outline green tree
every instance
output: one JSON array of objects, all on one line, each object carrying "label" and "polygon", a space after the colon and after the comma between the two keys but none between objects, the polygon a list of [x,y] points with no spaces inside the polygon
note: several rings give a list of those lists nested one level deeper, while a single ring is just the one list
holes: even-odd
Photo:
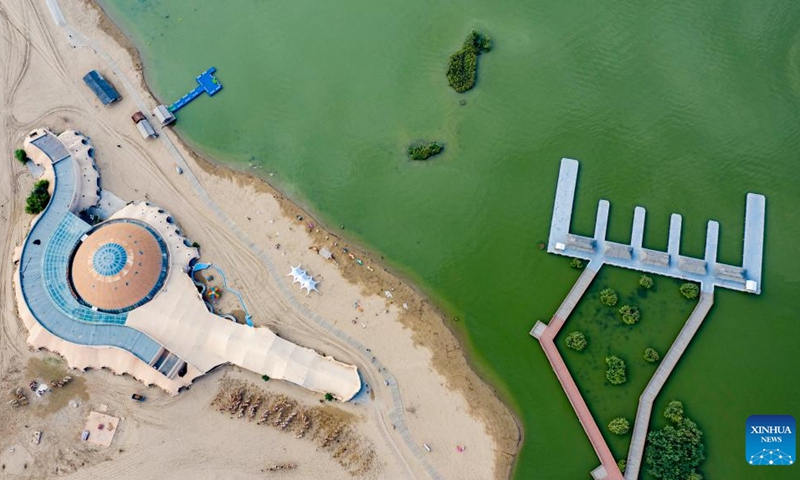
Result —
[{"label": "green tree", "polygon": [[[657,479],[666,480],[702,480],[702,476],[696,472],[697,467],[705,458],[705,447],[702,441],[703,434],[694,422],[684,416],[681,402],[673,401],[668,405],[667,409],[676,405],[680,405],[681,416],[677,417],[665,410],[664,415],[673,422],[659,430],[652,431],[648,434],[645,458],[650,474]],[[680,418],[676,422],[673,418]]]},{"label": "green tree", "polygon": [[626,469],[627,463],[626,459],[620,459],[617,463],[617,465],[620,470],[620,472],[624,474]]},{"label": "green tree", "polygon": [[491,40],[473,29],[467,37],[459,50],[450,56],[448,67],[446,75],[450,85],[456,92],[461,93],[466,91],[474,87],[477,76],[477,59],[480,54],[491,50]]},{"label": "green tree", "polygon": [[639,280],[639,286],[646,289],[649,289],[653,287],[654,283],[652,278],[646,275],[642,275]]},{"label": "green tree", "polygon": [[610,432],[618,435],[622,435],[627,434],[630,428],[630,424],[628,420],[622,417],[617,417],[608,424],[608,428]]},{"label": "green tree", "polygon": [[640,312],[636,306],[627,305],[623,305],[619,310],[620,315],[623,322],[628,325],[632,325],[636,323],[640,320]]},{"label": "green tree", "polygon": [[26,152],[22,149],[16,149],[14,153],[16,160],[23,164],[27,163],[27,157]]},{"label": "green tree", "polygon": [[659,361],[660,360],[660,356],[656,350],[652,348],[646,348],[643,357],[647,362],[654,363]]},{"label": "green tree", "polygon": [[605,358],[607,366],[606,378],[612,385],[620,385],[626,382],[626,365],[624,361],[618,357],[613,355]]},{"label": "green tree", "polygon": [[577,258],[573,258],[570,262],[570,267],[577,269],[582,269],[584,266],[583,261]]},{"label": "green tree", "polygon": [[678,424],[682,422],[684,418],[684,407],[680,401],[674,400],[669,403],[665,409],[664,413],[664,417],[674,423]]},{"label": "green tree", "polygon": [[25,209],[26,213],[36,215],[45,209],[50,199],[50,195],[48,191],[49,184],[49,180],[40,180],[35,183],[31,192],[26,201],[26,205]]},{"label": "green tree", "polygon": [[680,291],[682,295],[688,299],[694,299],[698,297],[699,293],[699,288],[696,284],[692,283],[685,283],[680,286]]},{"label": "green tree", "polygon": [[584,334],[579,331],[573,331],[566,336],[565,341],[566,346],[571,349],[577,351],[581,351],[585,349],[587,345],[587,341]]},{"label": "green tree", "polygon": [[618,295],[614,290],[610,288],[606,288],[600,292],[600,303],[606,306],[612,307],[616,305],[618,300]]},{"label": "green tree", "polygon": [[265,381],[269,381],[270,379],[271,378],[267,375],[265,374],[260,378]]},{"label": "green tree", "polygon": [[432,156],[439,154],[443,151],[444,146],[436,142],[426,142],[414,145],[408,147],[407,152],[411,159],[420,161],[422,160],[426,160]]},{"label": "green tree", "polygon": [[325,395],[324,397],[326,401],[333,401],[334,398],[332,394],[330,393],[325,393]]}]

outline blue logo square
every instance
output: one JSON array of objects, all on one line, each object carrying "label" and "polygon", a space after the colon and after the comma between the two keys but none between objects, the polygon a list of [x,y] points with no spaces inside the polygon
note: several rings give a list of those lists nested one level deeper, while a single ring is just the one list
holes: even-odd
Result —
[{"label": "blue logo square", "polygon": [[764,466],[780,466],[793,465],[796,460],[796,439],[795,435],[796,423],[794,417],[790,415],[752,415],[746,421],[746,459],[749,465]]}]

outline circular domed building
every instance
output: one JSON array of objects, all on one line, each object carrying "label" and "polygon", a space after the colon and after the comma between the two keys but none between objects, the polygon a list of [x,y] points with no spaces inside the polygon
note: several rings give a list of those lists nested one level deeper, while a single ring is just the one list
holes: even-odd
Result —
[{"label": "circular domed building", "polygon": [[[269,329],[224,320],[205,303],[190,272],[208,268],[213,264],[198,264],[199,245],[189,242],[168,212],[147,202],[123,203],[112,198],[101,207],[99,175],[88,138],[73,130],[56,135],[48,129],[37,129],[25,137],[25,154],[44,170],[43,177],[49,181],[50,203],[34,220],[22,246],[15,252],[16,272],[14,278],[18,312],[29,333],[28,345],[61,353],[73,368],[108,368],[119,374],[128,373],[148,384],[156,384],[174,395],[196,378],[227,362],[276,379],[284,379],[320,393],[329,392],[343,401],[351,399],[362,387],[357,368],[284,340]],[[96,218],[107,219],[98,225],[90,224]]]},{"label": "circular domed building", "polygon": [[157,232],[142,222],[131,219],[120,219],[103,223],[88,233],[77,246],[71,258],[68,275],[75,296],[84,304],[100,311],[115,313],[126,312],[142,305],[152,299],[164,284],[169,268],[169,257],[167,245]]}]

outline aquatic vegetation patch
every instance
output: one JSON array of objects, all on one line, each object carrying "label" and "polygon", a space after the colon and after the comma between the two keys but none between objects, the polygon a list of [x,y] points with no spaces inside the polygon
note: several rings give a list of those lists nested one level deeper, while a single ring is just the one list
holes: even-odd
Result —
[{"label": "aquatic vegetation patch", "polygon": [[426,160],[432,156],[437,155],[443,151],[444,147],[441,143],[435,142],[426,142],[409,146],[407,152],[411,159],[419,161]]},{"label": "aquatic vegetation patch", "polygon": [[652,431],[648,434],[645,460],[650,474],[657,479],[670,480],[691,480],[704,478],[696,470],[699,465],[705,458],[705,446],[702,440],[703,433],[694,422],[684,415],[682,403],[676,401],[671,401],[663,415],[672,423],[659,430]]},{"label": "aquatic vegetation patch", "polygon": [[450,85],[456,92],[461,93],[473,88],[476,82],[477,74],[477,62],[478,57],[481,53],[490,51],[492,47],[492,43],[489,37],[483,35],[477,31],[473,30],[466,38],[461,48],[450,56],[447,72],[447,78]]},{"label": "aquatic vegetation patch", "polygon": [[680,286],[679,290],[684,297],[688,299],[696,299],[699,295],[699,288],[696,284],[692,283],[685,283]]},{"label": "aquatic vegetation patch", "polygon": [[640,313],[637,307],[632,305],[624,305],[619,309],[619,313],[621,316],[622,322],[628,325],[633,325],[640,321]]},{"label": "aquatic vegetation patch", "polygon": [[647,348],[645,351],[643,356],[644,360],[650,363],[654,363],[659,361],[660,360],[660,356],[658,352],[653,348]]},{"label": "aquatic vegetation patch", "polygon": [[605,306],[613,307],[617,304],[618,300],[618,295],[614,290],[610,288],[606,288],[600,292],[599,298],[601,303]]},{"label": "aquatic vegetation patch", "polygon": [[565,341],[565,345],[569,348],[576,351],[583,351],[586,347],[588,343],[583,333],[579,331],[573,331],[567,335]]},{"label": "aquatic vegetation patch", "polygon": [[629,432],[630,426],[629,421],[625,418],[621,417],[617,417],[610,421],[608,425],[608,430],[613,433],[617,435],[624,435]]},{"label": "aquatic vegetation patch", "polygon": [[606,378],[613,385],[621,385],[627,381],[626,373],[627,369],[625,362],[617,356],[612,355],[605,358],[607,367]]}]

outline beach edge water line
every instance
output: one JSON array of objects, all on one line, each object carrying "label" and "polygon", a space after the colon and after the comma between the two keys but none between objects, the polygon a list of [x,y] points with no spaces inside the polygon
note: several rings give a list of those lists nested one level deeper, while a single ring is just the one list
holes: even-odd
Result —
[{"label": "beach edge water line", "polygon": [[[382,279],[408,288],[422,307],[423,322],[419,322],[418,315],[409,312],[400,316],[401,323],[413,331],[415,342],[428,348],[433,355],[432,362],[439,373],[447,379],[448,387],[471,399],[468,403],[471,415],[482,423],[495,442],[495,478],[513,478],[524,439],[523,424],[519,416],[519,406],[487,363],[478,358],[463,329],[448,322],[447,308],[440,305],[435,296],[427,293],[397,267],[363,245],[363,239],[342,236],[323,223],[323,232],[336,237],[359,249],[380,267]],[[309,215],[314,209],[305,202],[297,201],[267,179],[239,170],[224,162],[216,161],[177,132],[173,131],[174,138],[181,144],[200,168],[210,175],[233,179],[238,183],[274,192],[285,216],[294,217],[298,212]],[[117,22],[106,11],[98,0],[85,3],[86,7],[97,13],[97,27],[131,57],[131,62],[142,74],[140,86],[155,102],[156,98],[146,80],[145,65],[140,50]],[[452,339],[462,353],[456,361],[443,353],[442,345],[429,342],[430,332],[447,332],[450,339],[445,339],[445,345]],[[380,293],[380,289],[370,288],[358,272],[340,265],[339,269],[345,279],[354,284],[358,284],[370,294]],[[57,0],[47,0],[48,6],[58,5]]]}]

